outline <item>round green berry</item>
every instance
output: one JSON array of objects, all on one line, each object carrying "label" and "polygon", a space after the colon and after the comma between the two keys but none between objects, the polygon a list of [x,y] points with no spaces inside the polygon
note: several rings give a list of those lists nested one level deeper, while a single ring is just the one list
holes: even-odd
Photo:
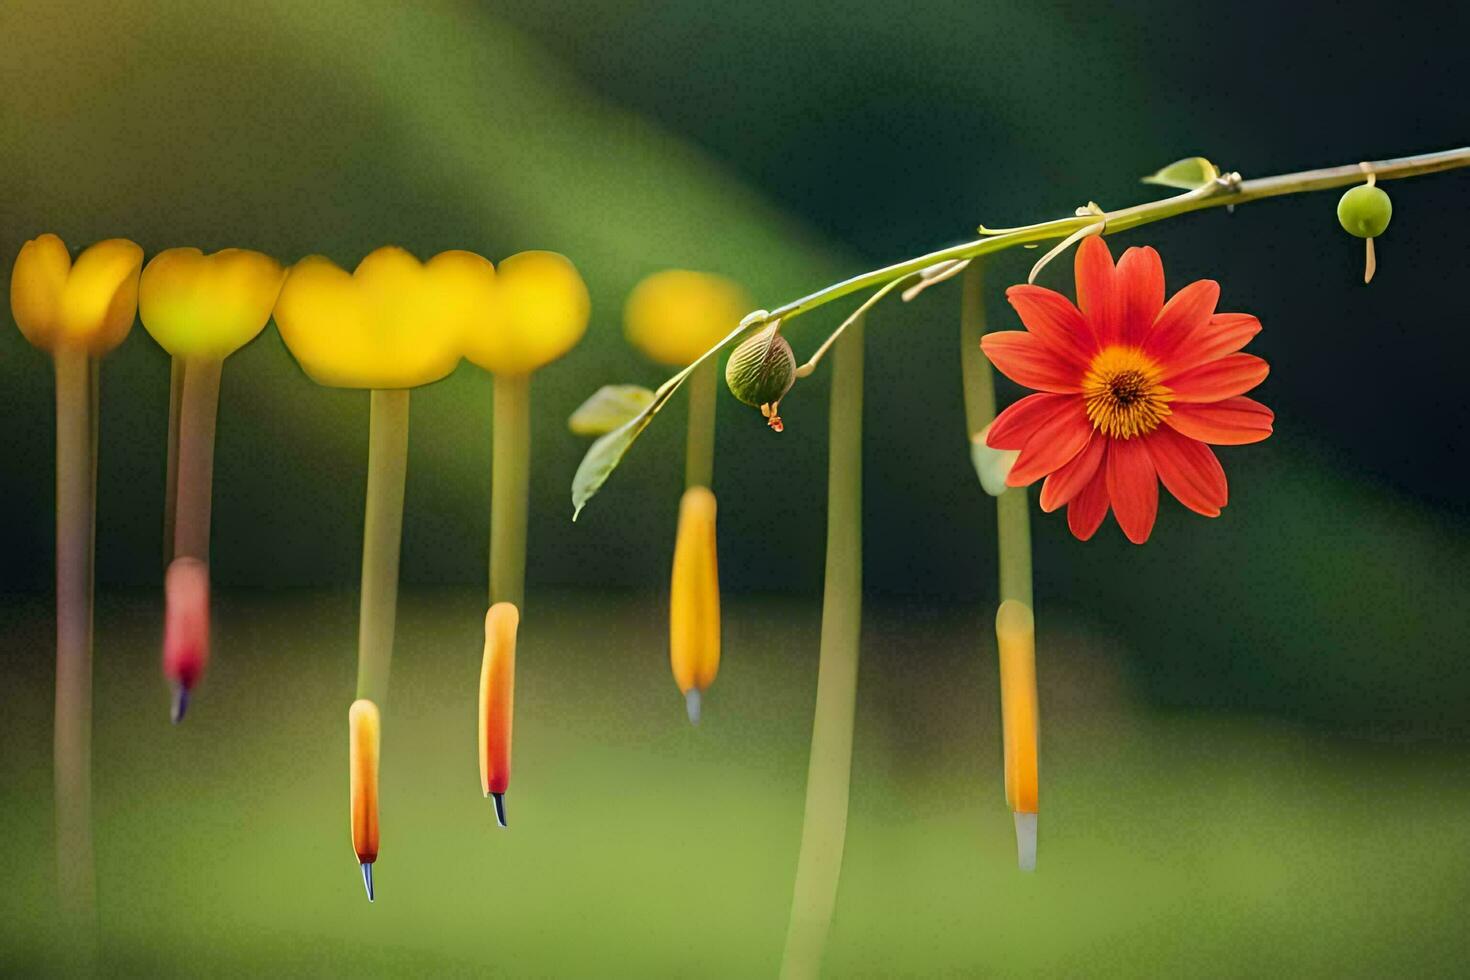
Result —
[{"label": "round green berry", "polygon": [[737,347],[728,360],[725,373],[727,384],[732,394],[743,403],[754,407],[775,406],[794,384],[796,368],[795,357],[789,344],[779,332],[779,324],[771,324],[744,341]]},{"label": "round green berry", "polygon": [[1384,191],[1375,185],[1359,185],[1348,190],[1341,198],[1337,207],[1337,215],[1342,228],[1354,236],[1362,238],[1375,238],[1382,234],[1388,226],[1392,215],[1391,199]]}]

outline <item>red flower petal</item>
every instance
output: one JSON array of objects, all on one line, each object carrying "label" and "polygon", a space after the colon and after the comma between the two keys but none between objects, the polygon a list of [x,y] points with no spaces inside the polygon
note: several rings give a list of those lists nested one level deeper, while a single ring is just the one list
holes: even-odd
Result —
[{"label": "red flower petal", "polygon": [[1264,405],[1246,397],[1238,396],[1217,402],[1206,404],[1175,403],[1171,408],[1171,413],[1164,418],[1165,423],[1181,434],[1213,445],[1234,445],[1258,442],[1271,435],[1274,413]]},{"label": "red flower petal", "polygon": [[990,425],[986,434],[986,444],[992,448],[1006,450],[1021,450],[1040,425],[1057,413],[1078,404],[1078,396],[1044,393],[1036,393],[1028,396],[1014,403],[1003,411]]},{"label": "red flower petal", "polygon": [[1169,359],[1168,370],[1179,372],[1203,364],[1240,350],[1261,330],[1261,324],[1257,318],[1248,314],[1232,313],[1223,313],[1212,316],[1206,326],[1196,330],[1178,347]]},{"label": "red flower petal", "polygon": [[1069,528],[1078,540],[1087,541],[1094,535],[1109,510],[1109,496],[1106,480],[1106,453],[1113,440],[1099,439],[1104,448],[1104,462],[1099,466],[1092,479],[1069,503],[1067,516]]},{"label": "red flower petal", "polygon": [[1084,370],[1099,347],[1090,324],[1070,300],[1056,291],[1035,285],[1025,284],[1010,287],[1006,293],[1008,300],[1015,309],[1029,332],[1038,337],[1053,351],[1077,364],[1080,370]]},{"label": "red flower petal", "polygon": [[1115,515],[1127,538],[1135,544],[1146,543],[1154,525],[1158,503],[1158,481],[1154,464],[1142,438],[1111,440],[1106,465],[1107,489]]},{"label": "red flower petal", "polygon": [[1164,425],[1145,439],[1153,462],[1164,485],[1184,506],[1207,517],[1217,517],[1228,498],[1228,487],[1224,471],[1213,451],[1203,443],[1178,433]]},{"label": "red flower petal", "polygon": [[1093,327],[1093,332],[1102,346],[1118,342],[1121,305],[1115,281],[1115,269],[1110,251],[1099,235],[1092,235],[1083,240],[1077,250],[1075,260],[1075,274],[1078,305]]},{"label": "red flower petal", "polygon": [[1245,353],[1235,353],[1173,376],[1164,378],[1162,383],[1172,391],[1172,402],[1214,402],[1245,393],[1260,384],[1269,373],[1269,365],[1261,358]]},{"label": "red flower petal", "polygon": [[1219,295],[1219,284],[1211,280],[1199,280],[1188,285],[1175,294],[1161,310],[1144,342],[1144,351],[1159,361],[1168,361],[1175,352],[1181,349],[1193,333],[1206,327],[1213,314]]},{"label": "red flower petal", "polygon": [[1116,266],[1115,286],[1119,293],[1120,316],[1119,325],[1121,343],[1132,346],[1141,345],[1150,330],[1164,303],[1164,275],[1160,257],[1153,247],[1135,247],[1126,250]]},{"label": "red flower petal", "polygon": [[1051,350],[1037,337],[1025,331],[1002,331],[985,335],[981,341],[982,349],[998,370],[1017,383],[1037,390],[1063,393],[1075,393],[1081,390],[1082,371]]},{"label": "red flower petal", "polygon": [[1071,410],[1059,412],[1037,427],[1005,479],[1008,486],[1017,487],[1025,486],[1067,464],[1085,448],[1094,430],[1080,399],[1076,399]]},{"label": "red flower petal", "polygon": [[1040,506],[1044,512],[1052,512],[1070,501],[1085,488],[1095,475],[1106,454],[1107,438],[1094,431],[1086,447],[1064,466],[1047,476],[1040,495]]}]

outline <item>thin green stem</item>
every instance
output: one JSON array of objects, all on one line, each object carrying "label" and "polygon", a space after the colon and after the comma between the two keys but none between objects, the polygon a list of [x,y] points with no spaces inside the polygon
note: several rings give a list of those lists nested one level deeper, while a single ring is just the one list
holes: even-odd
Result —
[{"label": "thin green stem", "polygon": [[[994,420],[996,410],[993,370],[980,348],[980,340],[986,329],[983,293],[983,263],[976,262],[966,269],[962,279],[961,362],[967,428],[972,439]],[[1000,601],[1013,598],[1032,608],[1032,555],[1029,520],[1028,493],[1025,488],[1009,488],[997,498],[997,535]]]},{"label": "thin green stem", "polygon": [[711,360],[699,366],[689,378],[689,406],[685,482],[686,489],[695,486],[711,487],[714,467],[714,448],[717,378],[717,362]]},{"label": "thin green stem", "polygon": [[175,556],[174,547],[177,489],[179,423],[185,368],[185,360],[175,354],[171,359],[169,411],[163,537],[163,559],[166,567]]},{"label": "thin green stem", "polygon": [[489,555],[490,603],[507,601],[524,611],[524,585],[526,560],[530,449],[530,375],[495,375],[493,384],[492,479]]},{"label": "thin green stem", "polygon": [[190,359],[184,367],[178,415],[178,440],[176,466],[176,499],[174,517],[174,558],[188,556],[208,562],[209,554],[214,446],[222,364],[219,359]]},{"label": "thin green stem", "polygon": [[818,679],[803,827],[791,914],[780,975],[788,980],[818,976],[836,899],[846,834],[860,637],[862,584],[862,466],[863,322],[854,322],[835,349],[830,410],[827,547]]},{"label": "thin green stem", "polygon": [[960,354],[967,433],[972,439],[992,421],[996,412],[994,385],[990,365],[981,348],[980,342],[986,328],[983,291],[984,285],[983,261],[978,260],[967,266],[961,282],[961,345]]},{"label": "thin green stem", "polygon": [[372,699],[382,710],[386,701],[394,638],[409,430],[410,391],[406,389],[372,390],[360,606],[357,698]]},{"label": "thin green stem", "polygon": [[57,350],[54,357],[56,385],[56,505],[57,669],[54,728],[55,809],[58,880],[64,926],[82,943],[79,955],[95,943],[95,885],[91,814],[91,743],[94,543],[96,471],[96,372],[85,351]]},{"label": "thin green stem", "polygon": [[[1470,166],[1470,147],[1440,152],[1360,164],[1353,164],[1241,181],[1220,181],[1210,193],[1191,192],[1110,212],[1104,212],[1105,233],[1118,232],[1195,211],[1222,206],[1234,206],[1273,197],[1331,189],[1364,181],[1370,171],[1380,180],[1400,179]],[[946,261],[972,258],[1024,244],[1064,238],[1101,220],[1091,212],[1015,229],[942,249],[841,281],[771,311],[763,320],[789,320],[844,296],[912,274]]]}]

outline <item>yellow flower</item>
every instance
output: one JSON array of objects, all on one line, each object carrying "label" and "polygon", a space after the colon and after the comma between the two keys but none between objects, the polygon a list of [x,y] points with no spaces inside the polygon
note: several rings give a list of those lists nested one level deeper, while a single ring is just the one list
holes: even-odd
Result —
[{"label": "yellow flower", "polygon": [[485,303],[496,277],[491,262],[465,251],[444,251],[425,264],[401,248],[387,246],[368,254],[351,275],[323,256],[311,256],[298,263],[288,273],[273,312],[283,340],[309,376],[323,385],[375,389],[411,388],[444,378],[456,367],[472,316]]},{"label": "yellow flower", "polygon": [[656,273],[642,280],[629,295],[624,311],[625,335],[630,342],[651,359],[665,365],[682,367],[692,362],[734,329],[751,308],[749,298],[740,286],[728,279],[712,274],[674,269]]},{"label": "yellow flower", "polygon": [[585,332],[591,310],[588,290],[573,264],[562,254],[544,251],[526,251],[502,260],[495,284],[493,302],[483,305],[475,327],[466,334],[464,353],[469,360],[492,373],[504,375],[527,375],[559,358],[576,345]]},{"label": "yellow flower", "polygon": [[707,487],[693,486],[685,491],[681,503],[672,574],[670,605],[670,653],[672,670],[678,687],[685,696],[691,722],[698,724],[702,692],[715,681],[720,661],[720,605],[716,543],[716,497]]},{"label": "yellow flower", "polygon": [[131,329],[137,310],[139,276],[144,252],[137,244],[125,239],[109,239],[90,246],[73,263],[62,239],[49,233],[27,242],[16,258],[11,283],[11,306],[17,325],[30,343],[47,351],[78,350],[97,357],[117,347]]},{"label": "yellow flower", "polygon": [[256,337],[268,322],[286,273],[278,261],[258,252],[230,248],[206,256],[197,248],[172,248],[153,257],[142,272],[139,290],[139,313],[146,330],[170,355],[221,360]]}]

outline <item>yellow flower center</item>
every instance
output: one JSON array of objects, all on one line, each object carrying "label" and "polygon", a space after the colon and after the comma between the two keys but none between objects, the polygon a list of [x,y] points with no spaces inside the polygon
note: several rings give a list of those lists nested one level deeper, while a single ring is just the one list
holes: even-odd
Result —
[{"label": "yellow flower center", "polygon": [[1160,383],[1162,368],[1136,348],[1115,345],[1102,350],[1093,360],[1083,381],[1083,394],[1087,414],[1095,428],[1112,438],[1126,439],[1152,432],[1170,412],[1168,404],[1171,391]]}]

